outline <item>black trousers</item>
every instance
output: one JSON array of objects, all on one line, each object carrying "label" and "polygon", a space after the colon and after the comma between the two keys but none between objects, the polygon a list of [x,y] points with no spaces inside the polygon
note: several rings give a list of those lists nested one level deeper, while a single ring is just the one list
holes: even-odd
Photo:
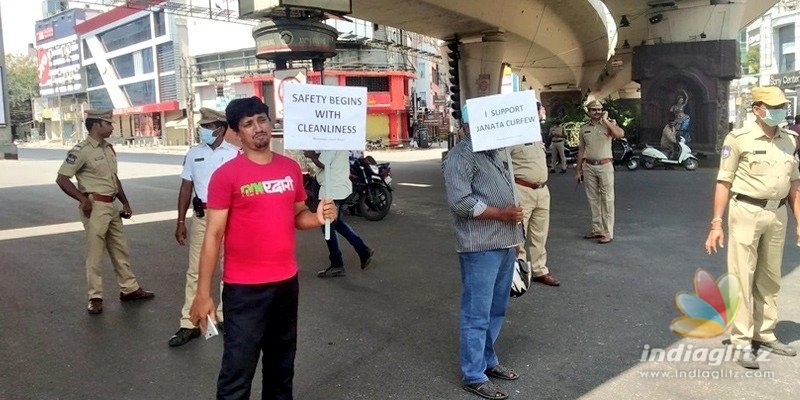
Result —
[{"label": "black trousers", "polygon": [[297,337],[297,318],[299,285],[297,275],[287,280],[273,283],[249,285],[225,283],[222,295],[225,330],[223,358],[218,380],[217,393],[217,400],[249,400],[252,382],[260,355],[262,359],[262,374],[263,390],[261,398],[267,400],[291,400]]}]

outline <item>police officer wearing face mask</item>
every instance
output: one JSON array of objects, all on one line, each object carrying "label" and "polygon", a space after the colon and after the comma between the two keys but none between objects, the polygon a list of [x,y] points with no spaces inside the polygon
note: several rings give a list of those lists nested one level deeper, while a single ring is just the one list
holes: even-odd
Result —
[{"label": "police officer wearing face mask", "polygon": [[[721,152],[721,161],[715,189],[713,216],[705,246],[709,255],[724,244],[723,217],[727,205],[729,209],[727,218],[729,234],[727,254],[728,272],[738,278],[741,288],[740,302],[731,330],[731,344],[742,350],[738,362],[745,368],[758,369],[759,365],[754,355],[754,350],[766,350],[778,355],[795,356],[797,351],[776,339],[774,331],[777,321],[777,297],[780,287],[782,258],[787,224],[787,201],[796,220],[800,220],[800,175],[795,154],[797,135],[777,125],[785,121],[787,100],[779,87],[756,87],[751,90],[753,101],[751,112],[757,117],[755,122],[730,132],[725,139]],[[800,245],[800,229],[797,230],[798,241]]]},{"label": "police officer wearing face mask", "polygon": [[[169,345],[175,347],[184,344],[200,335],[200,329],[195,327],[189,319],[189,310],[195,295],[197,285],[199,256],[202,243],[206,228],[205,210],[208,193],[208,186],[211,176],[216,169],[239,154],[239,148],[225,141],[224,137],[228,126],[225,114],[209,108],[201,108],[198,133],[201,143],[191,148],[186,154],[183,165],[182,180],[179,192],[178,205],[178,216],[175,237],[178,243],[183,246],[187,241],[187,232],[185,217],[191,201],[194,214],[188,233],[189,251],[189,263],[186,275],[185,300],[180,321],[180,328],[169,340]],[[221,300],[217,313],[219,324],[223,321]]]}]

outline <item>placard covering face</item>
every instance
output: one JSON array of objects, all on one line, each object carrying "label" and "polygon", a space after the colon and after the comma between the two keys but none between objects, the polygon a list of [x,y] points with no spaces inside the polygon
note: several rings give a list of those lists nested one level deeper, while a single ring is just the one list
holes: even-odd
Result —
[{"label": "placard covering face", "polygon": [[364,150],[366,138],[367,92],[365,87],[326,86],[320,85],[292,84],[284,86],[284,148],[299,150]]},{"label": "placard covering face", "polygon": [[466,100],[466,104],[469,117],[470,134],[474,152],[490,150],[539,141],[541,141],[541,130],[537,102],[534,91],[519,92],[480,97]]}]

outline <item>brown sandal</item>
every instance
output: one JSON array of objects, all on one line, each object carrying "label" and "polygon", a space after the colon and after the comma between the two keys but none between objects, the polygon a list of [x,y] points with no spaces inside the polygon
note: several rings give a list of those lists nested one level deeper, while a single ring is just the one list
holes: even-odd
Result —
[{"label": "brown sandal", "polygon": [[487,399],[493,399],[500,400],[508,398],[508,394],[506,393],[491,381],[487,381],[479,383],[471,384],[467,384],[462,387],[467,391]]},{"label": "brown sandal", "polygon": [[583,236],[584,239],[593,239],[602,238],[604,235],[600,233],[592,232],[591,232],[584,235]]}]

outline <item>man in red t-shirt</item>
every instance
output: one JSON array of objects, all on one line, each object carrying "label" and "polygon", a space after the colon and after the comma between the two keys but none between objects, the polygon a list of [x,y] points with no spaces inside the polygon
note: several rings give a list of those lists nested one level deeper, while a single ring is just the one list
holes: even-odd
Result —
[{"label": "man in red t-shirt", "polygon": [[263,351],[263,399],[292,399],[292,385],[297,333],[298,283],[295,253],[295,229],[311,229],[323,225],[326,218],[333,220],[336,216],[336,208],[331,200],[322,200],[314,214],[306,207],[300,167],[296,161],[270,151],[271,125],[268,107],[257,97],[232,100],[226,108],[226,120],[241,141],[243,153],[218,168],[211,177],[207,205],[207,227],[200,255],[197,292],[190,310],[191,321],[203,330],[207,330],[207,316],[215,317],[215,307],[211,298],[211,279],[215,271],[220,248],[224,237],[223,310],[225,317],[224,351],[217,389],[217,399],[250,399],[251,383],[260,357]]}]

